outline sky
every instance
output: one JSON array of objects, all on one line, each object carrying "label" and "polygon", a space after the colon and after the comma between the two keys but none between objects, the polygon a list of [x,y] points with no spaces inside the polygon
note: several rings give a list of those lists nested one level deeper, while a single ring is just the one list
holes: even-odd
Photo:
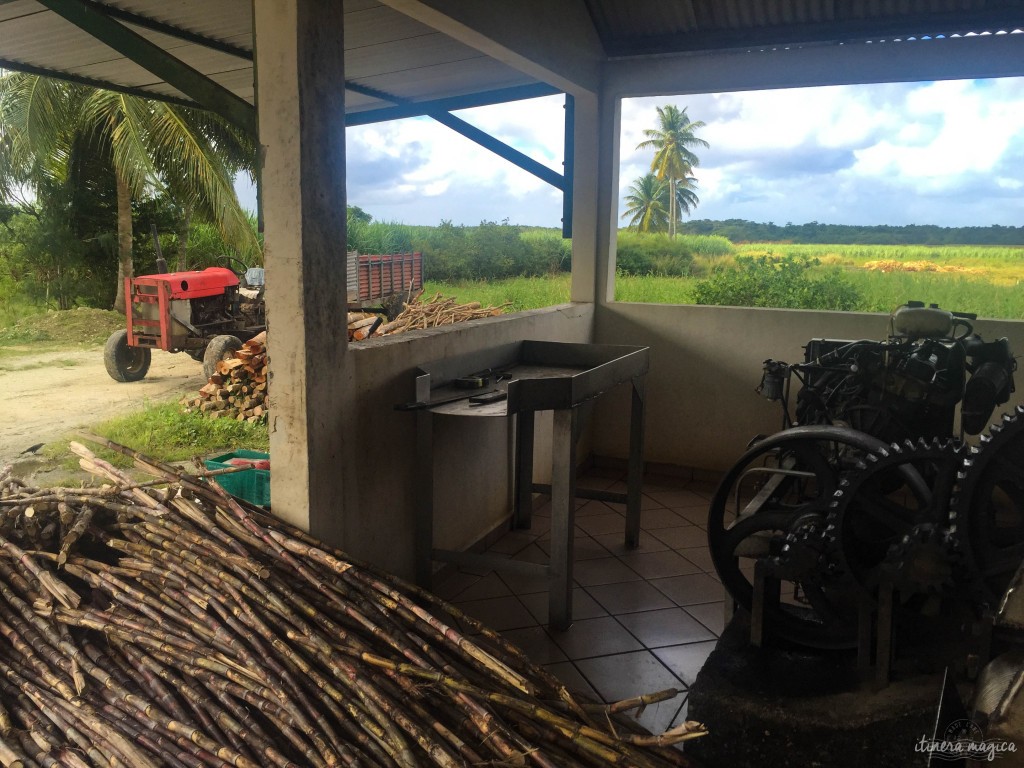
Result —
[{"label": "sky", "polygon": [[[1024,225],[1024,77],[987,80],[844,86],[627,99],[622,108],[619,206],[631,183],[650,169],[651,150],[636,150],[645,129],[657,127],[656,107],[673,104],[706,125],[695,132],[711,146],[696,150],[701,162],[695,170],[699,203],[691,218],[738,219],[781,224],[811,222],[864,225],[936,224],[943,226]],[[550,227],[560,227],[561,195],[557,190],[427,117],[347,128],[347,176],[349,205],[357,205],[381,221],[436,225],[445,220],[474,226],[484,220]],[[564,96],[554,96],[460,111],[459,116],[561,173]],[[255,207],[253,190],[241,188],[242,204]]]}]

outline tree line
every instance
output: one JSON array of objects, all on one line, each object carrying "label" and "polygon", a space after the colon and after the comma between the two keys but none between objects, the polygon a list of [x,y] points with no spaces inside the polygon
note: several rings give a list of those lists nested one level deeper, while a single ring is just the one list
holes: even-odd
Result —
[{"label": "tree line", "polygon": [[907,225],[901,226],[828,224],[816,222],[780,225],[771,222],[761,223],[739,219],[717,220],[702,219],[687,221],[679,230],[689,234],[722,236],[735,243],[786,242],[799,244],[898,245],[922,245],[926,246],[969,245],[1024,246],[1024,227],[996,225],[987,226],[945,227],[934,225]]}]

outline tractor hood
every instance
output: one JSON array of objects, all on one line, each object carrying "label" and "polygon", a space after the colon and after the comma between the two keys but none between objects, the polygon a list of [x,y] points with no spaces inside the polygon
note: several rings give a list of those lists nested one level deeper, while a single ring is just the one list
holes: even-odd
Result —
[{"label": "tractor hood", "polygon": [[211,267],[201,271],[188,271],[151,275],[136,279],[136,282],[144,282],[151,285],[157,282],[165,282],[170,287],[170,299],[193,299],[222,294],[225,288],[239,286],[239,279],[230,269],[219,267]]}]

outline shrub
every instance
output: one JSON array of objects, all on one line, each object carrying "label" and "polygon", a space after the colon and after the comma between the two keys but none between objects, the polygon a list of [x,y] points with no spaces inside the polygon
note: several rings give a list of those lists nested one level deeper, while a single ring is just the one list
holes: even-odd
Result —
[{"label": "shrub", "polygon": [[635,275],[685,276],[690,273],[694,251],[691,237],[682,237],[670,238],[665,233],[643,233],[627,231],[619,231],[616,258],[616,268],[624,274]]},{"label": "shrub", "polygon": [[569,271],[571,267],[572,241],[561,236],[560,232],[549,230],[524,231],[519,235],[526,248],[521,273],[526,276],[537,276],[550,275]]},{"label": "shrub", "polygon": [[695,256],[704,257],[709,259],[735,255],[736,249],[732,242],[725,237],[716,235],[685,235],[681,238],[689,243]]},{"label": "shrub", "polygon": [[409,228],[401,224],[392,222],[368,221],[358,215],[349,215],[347,222],[347,241],[349,250],[355,250],[362,254],[381,254],[406,253],[414,250]]},{"label": "shrub", "polygon": [[779,258],[766,254],[758,256],[737,256],[736,269],[719,271],[708,278],[698,281],[694,287],[694,300],[696,304],[849,311],[856,308],[861,300],[860,292],[842,277],[838,269],[831,269],[816,277],[809,272],[819,264],[817,260],[789,255]]}]

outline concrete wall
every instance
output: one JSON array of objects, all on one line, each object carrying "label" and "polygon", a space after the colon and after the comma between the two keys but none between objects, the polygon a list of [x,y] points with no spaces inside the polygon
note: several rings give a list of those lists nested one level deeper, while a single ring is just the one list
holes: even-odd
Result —
[{"label": "concrete wall", "polygon": [[[727,53],[647,57],[606,61],[599,110],[600,155],[597,253],[595,343],[648,344],[651,348],[651,370],[648,377],[645,460],[720,473],[733,463],[753,435],[777,431],[781,426],[781,408],[755,393],[765,358],[797,362],[803,359],[803,346],[813,337],[883,339],[887,332],[887,316],[874,314],[619,303],[612,302],[616,244],[620,99],[631,97],[670,94],[706,93],[822,85],[1024,75],[1024,35],[876,45],[789,47]],[[595,455],[625,458],[626,411],[620,394],[599,400],[592,438]],[[981,321],[975,327],[986,340],[1007,335],[1013,349],[1024,355],[1024,322]],[[1017,377],[1024,391],[1024,374]]]},{"label": "concrete wall", "polygon": [[[346,498],[353,499],[354,511],[344,514],[344,548],[352,554],[407,577],[412,576],[414,512],[420,490],[415,483],[415,414],[395,411],[393,405],[414,399],[414,381],[418,364],[472,352],[523,339],[589,342],[593,333],[593,304],[569,304],[550,308],[466,323],[459,326],[412,332],[349,346],[349,356],[357,413],[351,415],[351,432],[345,436],[348,460],[345,469]],[[434,417],[435,546],[450,549],[466,548],[487,533],[508,514],[510,497],[510,448],[509,421],[502,419]],[[539,467],[550,454],[542,451],[536,459]],[[323,471],[340,471],[336,466]]]},{"label": "concrete wall", "polygon": [[[651,369],[647,379],[645,460],[718,473],[729,468],[755,434],[776,432],[781,428],[780,404],[767,401],[754,391],[761,378],[762,362],[769,357],[797,363],[803,359],[803,347],[810,338],[884,339],[888,331],[888,316],[883,314],[624,303],[612,303],[596,308],[595,342],[641,344],[651,346]],[[612,396],[597,404],[592,448],[596,455],[623,458],[628,424],[623,406]],[[1006,335],[1017,354],[1024,353],[1024,321],[978,320],[974,328],[987,341]],[[1008,410],[1023,399],[1024,378],[1017,374],[1018,392],[1002,410]]]}]

